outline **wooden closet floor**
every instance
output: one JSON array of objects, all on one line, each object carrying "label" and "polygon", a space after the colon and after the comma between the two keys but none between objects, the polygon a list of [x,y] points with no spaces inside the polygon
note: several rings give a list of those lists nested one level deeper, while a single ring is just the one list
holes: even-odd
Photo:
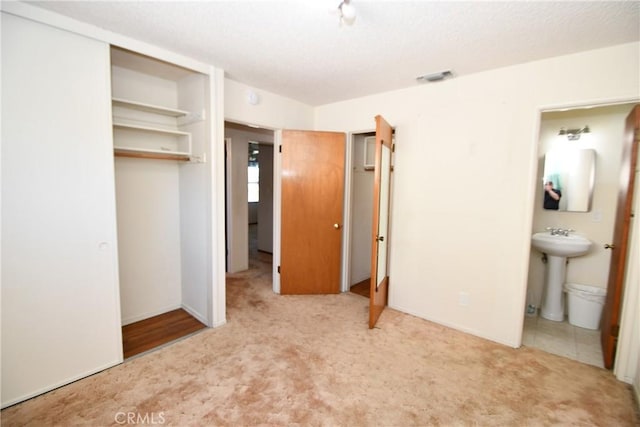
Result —
[{"label": "wooden closet floor", "polygon": [[366,279],[364,280],[351,286],[350,288],[350,292],[369,298],[370,296],[370,279]]},{"label": "wooden closet floor", "polygon": [[133,323],[122,327],[123,346],[124,356],[125,359],[186,336],[207,327],[181,308]]}]

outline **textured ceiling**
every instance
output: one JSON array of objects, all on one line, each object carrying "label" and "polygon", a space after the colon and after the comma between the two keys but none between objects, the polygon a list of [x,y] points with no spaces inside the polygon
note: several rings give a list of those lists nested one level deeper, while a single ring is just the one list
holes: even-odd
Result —
[{"label": "textured ceiling", "polygon": [[161,1],[127,2],[118,1],[52,2],[29,2],[36,5],[102,28],[154,44],[224,69],[231,79],[313,105],[318,105],[420,84],[415,77],[426,73],[450,69],[458,76],[529,61],[640,40],[640,2],[634,0],[618,2],[604,1],[485,2],[411,1],[379,1],[351,0],[358,14],[353,26],[340,25],[337,13],[338,0],[236,1],[171,2]]}]

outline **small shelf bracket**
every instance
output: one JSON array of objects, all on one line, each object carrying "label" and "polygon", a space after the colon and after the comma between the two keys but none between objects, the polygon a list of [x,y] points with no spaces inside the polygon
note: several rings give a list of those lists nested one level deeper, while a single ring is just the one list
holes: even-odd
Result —
[{"label": "small shelf bracket", "polygon": [[202,153],[201,155],[192,155],[189,160],[192,163],[202,163],[200,164],[206,163],[206,153]]}]

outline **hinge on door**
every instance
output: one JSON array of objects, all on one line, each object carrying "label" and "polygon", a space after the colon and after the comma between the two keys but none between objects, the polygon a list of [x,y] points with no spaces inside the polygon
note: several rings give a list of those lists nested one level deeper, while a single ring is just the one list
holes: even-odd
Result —
[{"label": "hinge on door", "polygon": [[617,338],[619,334],[619,325],[612,325],[611,328],[611,336]]},{"label": "hinge on door", "polygon": [[279,153],[283,152],[282,151],[282,145],[279,145]]},{"label": "hinge on door", "polygon": [[392,144],[392,150],[391,148],[392,153],[395,153],[395,143]]},{"label": "hinge on door", "polygon": [[280,266],[278,266],[277,269],[277,273],[280,274]]}]

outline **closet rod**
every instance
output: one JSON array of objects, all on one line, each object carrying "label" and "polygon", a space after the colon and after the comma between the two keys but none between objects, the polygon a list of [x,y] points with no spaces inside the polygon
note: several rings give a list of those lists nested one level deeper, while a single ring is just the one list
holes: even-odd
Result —
[{"label": "closet rod", "polygon": [[148,159],[168,160],[179,161],[188,161],[190,160],[189,156],[174,154],[147,153],[140,152],[118,151],[114,151],[114,156],[119,157],[141,158]]}]

